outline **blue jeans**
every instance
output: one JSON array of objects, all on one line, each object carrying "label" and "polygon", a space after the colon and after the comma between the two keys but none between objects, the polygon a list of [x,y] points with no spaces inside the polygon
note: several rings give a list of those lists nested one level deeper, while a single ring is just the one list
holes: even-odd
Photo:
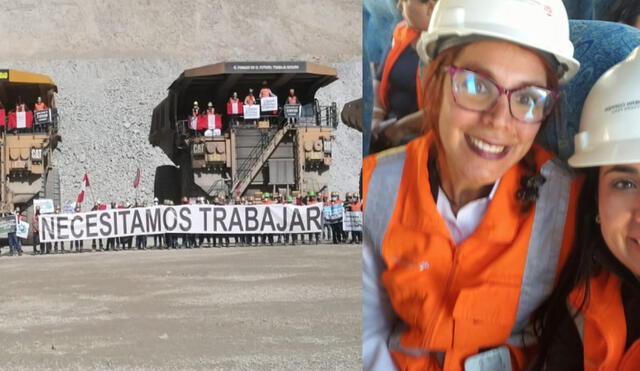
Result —
[{"label": "blue jeans", "polygon": [[22,253],[21,243],[19,238],[17,237],[16,232],[12,232],[8,233],[8,240],[11,254],[18,253]]}]

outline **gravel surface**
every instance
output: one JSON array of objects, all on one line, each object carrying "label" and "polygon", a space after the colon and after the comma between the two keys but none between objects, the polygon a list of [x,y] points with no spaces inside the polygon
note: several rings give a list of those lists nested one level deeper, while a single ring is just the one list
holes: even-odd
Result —
[{"label": "gravel surface", "polygon": [[0,325],[0,369],[23,370],[65,369],[70,370],[342,370],[360,369],[360,248],[354,245],[321,245],[315,246],[134,251],[15,257],[1,256],[2,285]]},{"label": "gravel surface", "polygon": [[[32,0],[16,0],[0,14],[0,23],[4,38],[0,44],[0,66],[48,74],[58,85],[57,103],[61,116],[62,143],[56,159],[62,179],[62,200],[67,203],[75,200],[84,171],[89,173],[91,184],[89,200],[131,202],[136,195],[132,186],[136,168],[141,167],[142,181],[137,195],[139,199],[151,200],[155,167],[171,163],[160,149],[151,147],[147,140],[152,110],[166,95],[166,90],[184,69],[223,61],[242,60],[304,60],[330,65],[338,69],[339,81],[318,91],[318,97],[323,105],[336,101],[340,110],[346,102],[361,97],[361,2],[354,0],[277,0],[242,6],[228,1],[182,0],[113,0],[52,0],[44,2]],[[330,188],[342,193],[357,190],[361,148],[361,134],[340,124],[335,145]]]}]

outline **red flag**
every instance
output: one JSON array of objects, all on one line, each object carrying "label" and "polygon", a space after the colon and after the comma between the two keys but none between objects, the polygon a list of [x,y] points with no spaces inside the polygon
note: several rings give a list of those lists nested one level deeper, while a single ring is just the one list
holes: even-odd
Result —
[{"label": "red flag", "polygon": [[141,173],[139,168],[137,168],[136,174],[134,180],[133,187],[136,188],[139,186],[141,178]]},{"label": "red flag", "polygon": [[89,182],[88,175],[86,172],[83,177],[81,188],[76,200],[76,203],[79,204],[83,202],[86,191],[86,188],[89,187]]}]

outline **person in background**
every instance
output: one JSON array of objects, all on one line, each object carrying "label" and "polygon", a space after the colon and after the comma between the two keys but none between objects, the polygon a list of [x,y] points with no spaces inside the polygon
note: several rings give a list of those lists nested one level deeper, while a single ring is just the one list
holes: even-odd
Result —
[{"label": "person in background", "polygon": [[422,134],[422,114],[419,109],[421,100],[423,95],[421,83],[420,66],[420,59],[416,50],[416,45],[421,32],[426,31],[436,2],[435,0],[398,0],[397,6],[403,18],[395,27],[391,43],[380,64],[374,84],[374,101],[372,121],[372,136],[370,149],[372,153],[402,144]]},{"label": "person in background", "polygon": [[322,193],[323,212],[322,216],[323,224],[323,234],[322,236],[323,240],[328,241],[332,240],[332,232],[331,234],[332,229],[331,224],[332,212],[331,203],[329,202],[329,198],[327,193]]},{"label": "person in background", "polygon": [[39,224],[40,208],[39,206],[35,208],[35,212],[33,216],[31,227],[32,227],[33,243],[33,255],[44,254],[44,244],[40,242],[39,235]]},{"label": "person in background", "polygon": [[[161,249],[163,246],[163,234],[157,234],[153,235],[154,244],[154,248],[157,249]],[[159,206],[159,199],[156,197],[154,197],[153,202],[153,206]]]},{"label": "person in background", "polygon": [[587,174],[579,200],[574,248],[562,272],[558,283],[550,298],[537,313],[534,323],[539,337],[539,353],[532,370],[638,370],[640,366],[640,242],[640,113],[637,103],[635,109],[617,110],[611,107],[634,106],[627,102],[640,102],[640,46],[627,59],[614,66],[601,76],[591,90],[584,104],[580,121],[580,131],[575,137],[576,150],[568,163]]},{"label": "person in background", "polygon": [[34,111],[45,110],[48,108],[46,104],[43,102],[41,97],[39,96],[38,95],[36,103],[34,105]]},{"label": "person in background", "polygon": [[[8,233],[8,240],[10,251],[10,256],[17,254],[22,255],[21,243],[19,237],[18,239],[17,234],[15,228],[14,230]],[[15,219],[16,229],[20,218],[20,208],[16,207],[13,212],[13,216]]]},{"label": "person in background", "polygon": [[[75,245],[75,252],[77,253],[81,253],[83,250],[83,240],[77,240],[70,242],[70,252],[74,245]],[[75,208],[75,212],[77,213],[81,212],[81,209],[80,204],[77,204]]]},{"label": "person in background", "polygon": [[265,79],[262,83],[261,88],[259,92],[259,97],[262,98],[269,97],[273,97],[274,95],[270,88],[269,88],[268,84],[266,80]]},{"label": "person in background", "polygon": [[[60,253],[63,254],[65,253],[65,244],[64,240],[59,242],[55,242],[53,244],[53,251],[56,255],[58,252],[58,243],[60,244]],[[60,215],[61,211],[59,206],[58,206],[56,207],[55,208],[55,213]],[[47,255],[51,252],[50,248],[50,244],[47,250]],[[72,242],[70,242],[70,252],[72,247]]]},{"label": "person in background", "polygon": [[612,4],[611,4],[609,13],[606,20],[613,22],[617,22],[626,24],[633,27],[640,28],[640,1],[636,0],[617,0]]},{"label": "person in background", "polygon": [[251,88],[250,87],[249,91],[244,100],[244,105],[255,105],[256,103],[256,99],[254,95],[253,94],[253,89]]}]

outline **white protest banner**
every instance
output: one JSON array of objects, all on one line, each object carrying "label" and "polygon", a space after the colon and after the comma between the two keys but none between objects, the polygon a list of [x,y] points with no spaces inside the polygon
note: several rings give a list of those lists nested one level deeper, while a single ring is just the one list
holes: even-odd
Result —
[{"label": "white protest banner", "polygon": [[54,204],[52,199],[35,199],[33,202],[34,206],[34,210],[37,208],[39,208],[41,214],[53,213],[54,211]]},{"label": "white protest banner", "polygon": [[244,119],[259,119],[260,117],[260,106],[258,105],[244,105],[243,109],[244,113]]},{"label": "white protest banner", "polygon": [[267,111],[277,111],[278,109],[278,104],[276,95],[271,97],[264,97],[260,99],[260,104],[262,112]]},{"label": "white protest banner", "polygon": [[16,227],[16,236],[24,239],[28,238],[29,226],[31,225],[28,223],[23,221],[19,221]]},{"label": "white protest banner", "polygon": [[344,213],[343,224],[343,231],[362,231],[362,211],[348,211]]},{"label": "white protest banner", "polygon": [[313,233],[322,231],[322,204],[299,206],[278,204],[276,205],[232,205],[226,206],[204,205],[157,206],[141,208],[117,209],[68,214],[51,214],[41,215],[39,219],[40,232],[40,241],[45,242],[145,235],[168,233],[211,234],[248,234]]}]

